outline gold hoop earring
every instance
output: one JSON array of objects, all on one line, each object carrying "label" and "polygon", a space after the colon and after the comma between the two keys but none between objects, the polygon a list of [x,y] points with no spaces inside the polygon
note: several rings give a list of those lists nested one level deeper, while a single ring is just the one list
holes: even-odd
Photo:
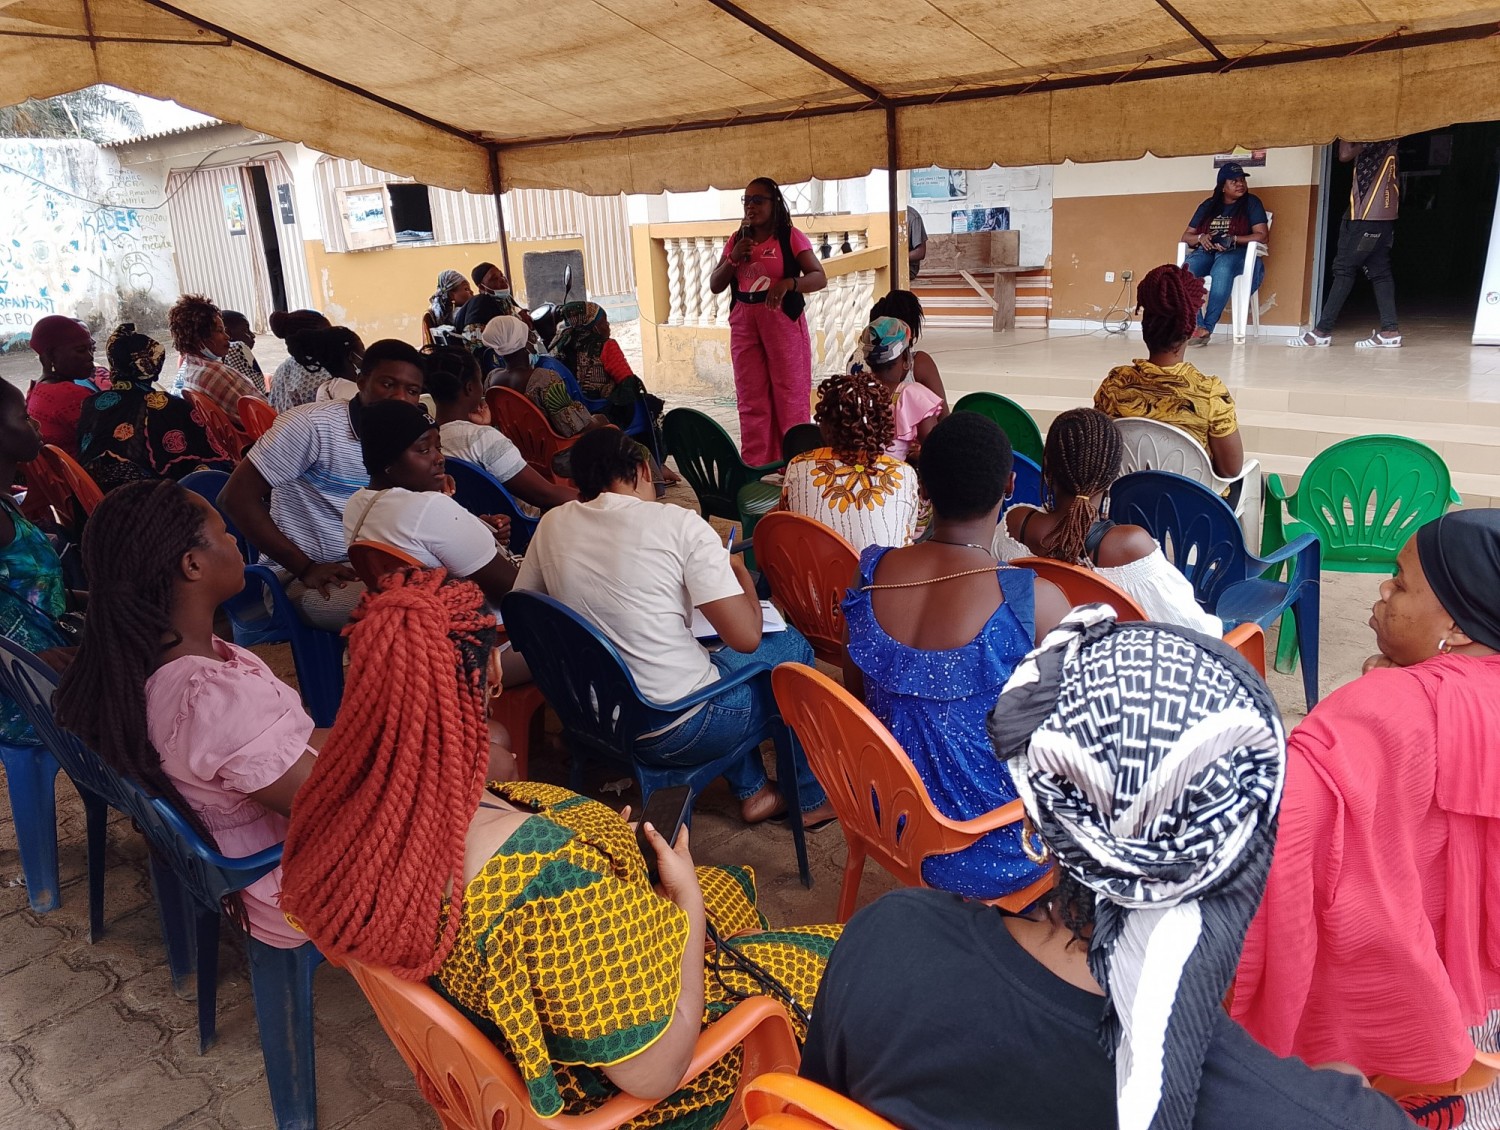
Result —
[{"label": "gold hoop earring", "polygon": [[[1036,864],[1045,864],[1051,859],[1052,853],[1050,848],[1037,832],[1029,815],[1023,817],[1021,844],[1023,852],[1027,859]],[[1033,846],[1033,839],[1040,847]]]},{"label": "gold hoop earring", "polygon": [[1445,636],[1437,643],[1437,650],[1439,654],[1448,654],[1453,649],[1447,637]]}]

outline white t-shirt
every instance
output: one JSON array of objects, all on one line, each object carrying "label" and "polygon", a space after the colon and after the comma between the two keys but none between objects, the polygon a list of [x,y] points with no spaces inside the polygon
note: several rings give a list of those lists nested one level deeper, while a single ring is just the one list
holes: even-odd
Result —
[{"label": "white t-shirt", "polygon": [[398,487],[377,491],[364,487],[349,499],[343,514],[343,529],[348,544],[358,539],[382,542],[407,552],[430,568],[442,566],[454,577],[470,577],[496,557],[497,547],[492,530],[441,491],[414,492]]},{"label": "white t-shirt", "polygon": [[270,510],[273,523],[299,550],[317,563],[347,561],[347,543],[343,529],[344,505],[354,493],[368,484],[360,443],[352,427],[347,401],[327,401],[299,406],[278,414],[270,431],[256,441],[246,457],[272,488]]},{"label": "white t-shirt", "polygon": [[527,468],[527,462],[511,440],[494,427],[463,420],[455,420],[440,425],[441,448],[445,456],[452,456],[483,467],[503,484]]},{"label": "white t-shirt", "polygon": [[320,385],[317,390],[314,398],[316,402],[337,401],[348,401],[354,399],[358,394],[359,388],[356,382],[345,378],[330,378]]},{"label": "white t-shirt", "polygon": [[646,700],[665,705],[718,680],[718,672],[689,628],[693,608],[744,592],[717,533],[699,514],[678,506],[608,492],[589,502],[569,502],[545,513],[531,541],[514,588],[551,595],[590,621],[616,645]]}]

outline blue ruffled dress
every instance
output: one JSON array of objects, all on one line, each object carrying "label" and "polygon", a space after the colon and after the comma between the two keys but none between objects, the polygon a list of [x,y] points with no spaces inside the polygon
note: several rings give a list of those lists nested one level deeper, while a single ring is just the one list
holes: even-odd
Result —
[{"label": "blue ruffled dress", "polygon": [[[986,731],[986,718],[1015,667],[1034,646],[1034,572],[1000,565],[997,575],[1004,600],[972,641],[960,647],[941,651],[915,649],[890,637],[875,619],[869,592],[850,589],[843,602],[849,635],[849,656],[863,673],[866,705],[905,749],[939,811],[955,820],[979,817],[1018,798],[1007,767],[996,757]],[[975,898],[992,899],[1020,890],[1040,878],[1048,868],[1029,861],[1021,849],[1020,823],[988,833],[964,851],[925,859],[922,878],[930,886]],[[860,557],[860,586],[870,585],[879,560],[892,547],[870,546]]]}]

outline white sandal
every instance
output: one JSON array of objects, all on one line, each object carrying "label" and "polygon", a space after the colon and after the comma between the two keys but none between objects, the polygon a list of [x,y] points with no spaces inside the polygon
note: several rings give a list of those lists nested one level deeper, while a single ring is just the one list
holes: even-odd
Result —
[{"label": "white sandal", "polygon": [[1394,348],[1401,348],[1403,340],[1401,333],[1376,330],[1367,338],[1355,342],[1355,349]]},{"label": "white sandal", "polygon": [[1325,348],[1331,346],[1332,340],[1332,335],[1321,335],[1310,329],[1301,336],[1288,340],[1287,345],[1291,348]]}]

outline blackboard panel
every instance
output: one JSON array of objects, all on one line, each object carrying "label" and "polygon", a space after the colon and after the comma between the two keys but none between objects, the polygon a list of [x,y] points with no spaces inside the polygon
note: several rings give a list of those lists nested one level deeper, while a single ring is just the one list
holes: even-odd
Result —
[{"label": "blackboard panel", "polygon": [[530,307],[535,308],[546,302],[560,303],[564,301],[564,272],[570,266],[572,271],[571,300],[582,300],[587,296],[582,251],[566,250],[545,252],[528,252],[523,255],[523,272],[526,300]]}]

